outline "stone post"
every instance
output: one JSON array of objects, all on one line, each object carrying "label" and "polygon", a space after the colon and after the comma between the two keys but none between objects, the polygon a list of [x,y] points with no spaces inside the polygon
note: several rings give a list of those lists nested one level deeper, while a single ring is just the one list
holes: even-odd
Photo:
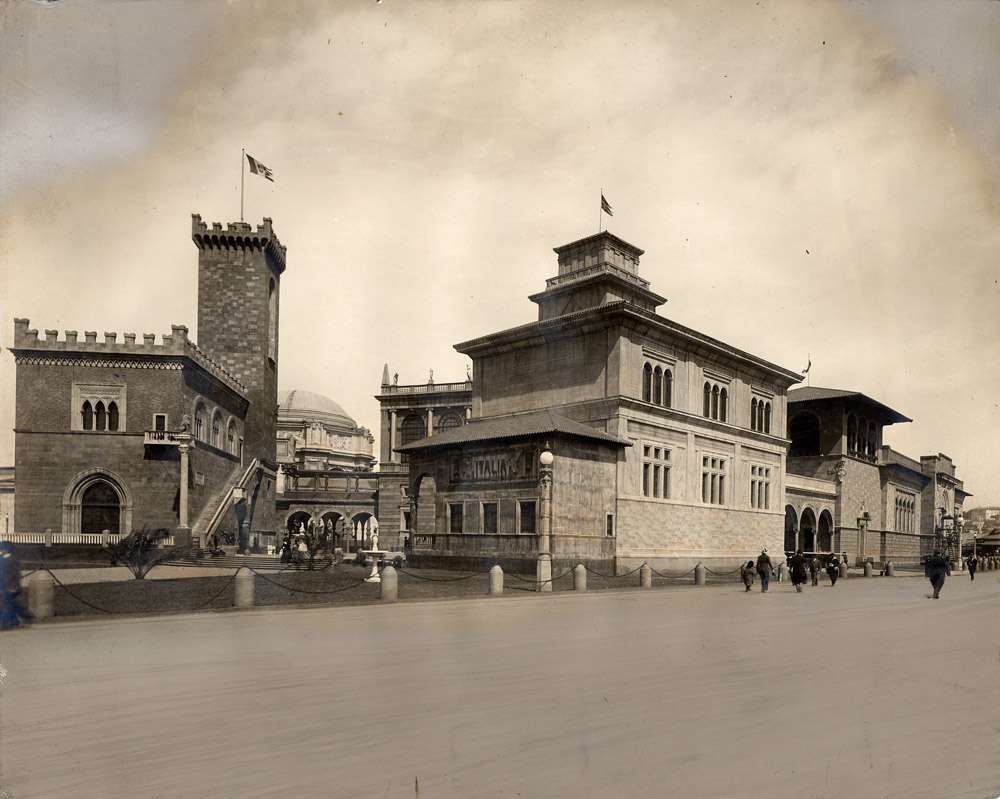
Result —
[{"label": "stone post", "polygon": [[864,563],[864,577],[871,577],[873,574],[873,567],[871,562],[866,560]]},{"label": "stone post", "polygon": [[396,602],[398,598],[398,575],[396,569],[390,565],[386,565],[381,572],[380,595],[381,602],[389,603]]},{"label": "stone post", "polygon": [[53,542],[53,532],[51,528],[46,528],[44,535],[44,547],[51,547]]},{"label": "stone post", "polygon": [[489,596],[499,596],[503,594],[504,588],[504,574],[502,569],[499,564],[492,566],[489,572]]},{"label": "stone post", "polygon": [[240,609],[244,609],[253,608],[255,601],[255,574],[249,569],[244,567],[239,570],[236,575],[234,581],[235,606]]},{"label": "stone post", "polygon": [[699,561],[694,570],[694,579],[695,585],[702,586],[706,585],[706,569]]},{"label": "stone post", "polygon": [[583,564],[579,564],[573,569],[574,586],[574,590],[580,592],[587,592],[587,574],[585,566]]},{"label": "stone post", "polygon": [[28,610],[36,620],[43,620],[54,616],[54,593],[55,583],[53,577],[46,571],[40,571],[32,575],[28,584]]},{"label": "stone post", "polygon": [[890,561],[885,564],[885,576],[894,576],[895,571],[893,563]]},{"label": "stone post", "polygon": [[644,563],[640,568],[639,574],[640,576],[639,581],[642,588],[652,588],[652,569],[648,564]]}]

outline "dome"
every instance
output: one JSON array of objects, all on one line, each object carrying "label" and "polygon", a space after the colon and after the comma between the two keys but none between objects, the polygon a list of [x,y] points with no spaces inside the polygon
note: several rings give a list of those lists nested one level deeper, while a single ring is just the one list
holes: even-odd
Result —
[{"label": "dome", "polygon": [[294,389],[289,391],[279,392],[278,398],[279,402],[278,415],[285,418],[310,419],[338,423],[352,428],[357,427],[356,423],[337,402],[323,395],[305,390]]}]

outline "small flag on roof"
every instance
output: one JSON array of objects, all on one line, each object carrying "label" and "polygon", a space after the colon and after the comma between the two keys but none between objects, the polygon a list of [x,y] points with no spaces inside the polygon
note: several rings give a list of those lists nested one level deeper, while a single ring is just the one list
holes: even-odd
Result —
[{"label": "small flag on roof", "polygon": [[611,207],[609,203],[602,193],[601,196],[601,201],[602,211],[610,216],[613,216],[613,212]]},{"label": "small flag on roof", "polygon": [[273,182],[274,182],[273,171],[249,154],[246,155],[252,173],[260,175]]}]

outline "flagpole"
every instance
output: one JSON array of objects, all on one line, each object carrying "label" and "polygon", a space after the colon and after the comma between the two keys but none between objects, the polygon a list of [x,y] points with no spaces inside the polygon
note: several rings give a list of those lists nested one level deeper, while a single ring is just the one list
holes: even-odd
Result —
[{"label": "flagpole", "polygon": [[244,222],[244,196],[245,164],[246,160],[245,155],[245,148],[241,148],[241,198],[240,221]]},{"label": "flagpole", "polygon": [[599,234],[601,231],[602,224],[603,202],[603,186],[600,190],[601,194],[601,201],[599,211]]},{"label": "flagpole", "polygon": [[811,353],[807,353],[807,362],[809,366],[807,373],[807,386],[811,386]]}]

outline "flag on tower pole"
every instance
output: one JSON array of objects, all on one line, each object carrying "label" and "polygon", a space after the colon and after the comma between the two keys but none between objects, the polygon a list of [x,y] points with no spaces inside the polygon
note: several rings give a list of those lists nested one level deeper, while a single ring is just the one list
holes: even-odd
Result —
[{"label": "flag on tower pole", "polygon": [[610,216],[613,216],[613,212],[611,207],[609,203],[602,193],[601,196],[601,203],[602,211]]},{"label": "flag on tower pole", "polygon": [[273,171],[254,158],[248,154],[246,156],[252,173],[260,175],[273,182],[274,180]]},{"label": "flag on tower pole", "polygon": [[807,356],[808,361],[807,366],[803,371],[803,375],[807,377],[807,385],[810,385],[809,378],[809,374],[811,367],[811,354]]}]

